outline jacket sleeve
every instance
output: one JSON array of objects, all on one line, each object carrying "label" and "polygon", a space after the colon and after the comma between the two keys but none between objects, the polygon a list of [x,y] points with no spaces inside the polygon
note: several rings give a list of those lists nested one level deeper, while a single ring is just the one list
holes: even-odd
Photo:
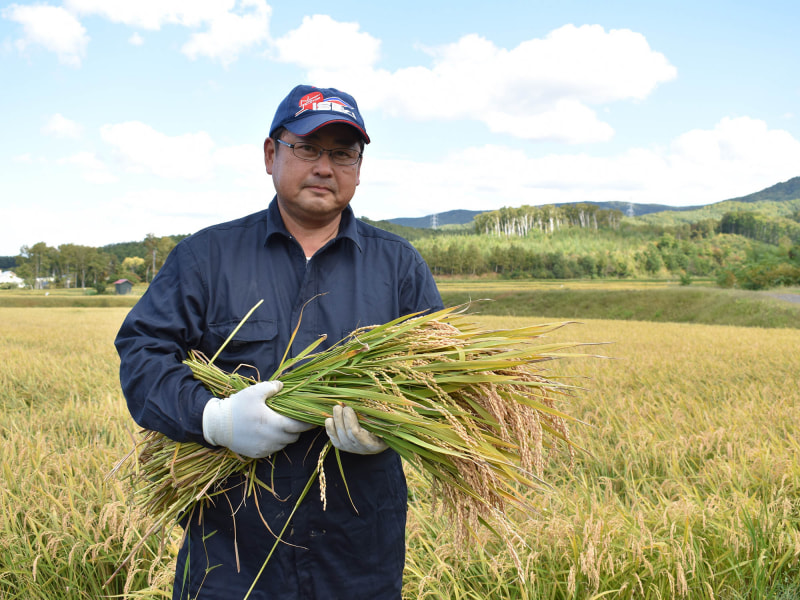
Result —
[{"label": "jacket sleeve", "polygon": [[205,327],[205,317],[208,293],[195,259],[186,243],[175,247],[145,293],[128,314],[117,335],[115,343],[120,359],[120,382],[130,413],[137,424],[146,429],[158,431],[178,442],[193,441],[207,445],[202,434],[202,415],[206,404],[212,395],[193,376],[190,368],[181,362],[187,357],[189,349],[198,347]]},{"label": "jacket sleeve", "polygon": [[429,267],[416,249],[412,249],[412,259],[409,263],[409,271],[400,288],[401,303],[402,309],[400,314],[408,314],[420,311],[436,311],[444,308],[441,296]]}]

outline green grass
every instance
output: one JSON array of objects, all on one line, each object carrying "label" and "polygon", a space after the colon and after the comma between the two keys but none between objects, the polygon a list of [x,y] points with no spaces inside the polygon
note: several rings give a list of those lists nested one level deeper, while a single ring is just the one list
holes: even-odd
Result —
[{"label": "green grass", "polygon": [[541,316],[560,319],[605,319],[705,324],[773,328],[800,328],[800,304],[778,299],[769,294],[799,293],[791,288],[768,293],[726,289],[700,285],[682,286],[653,282],[622,284],[611,282],[586,283],[566,282],[546,285],[521,282],[504,283],[490,282],[448,282],[439,285],[445,305],[452,305],[488,297],[492,302],[481,303],[477,308],[482,314],[510,316]]},{"label": "green grass", "polygon": [[[482,314],[508,316],[539,316],[558,319],[605,319],[706,324],[772,328],[800,328],[800,302],[795,303],[775,298],[776,294],[800,294],[800,288],[784,288],[763,292],[723,289],[701,281],[688,286],[658,280],[628,281],[605,280],[601,281],[517,281],[489,279],[457,280],[448,279],[437,282],[446,307],[480,299],[490,299],[476,307]],[[35,307],[39,308],[72,307],[132,307],[146,288],[142,285],[136,287],[131,295],[121,296],[110,294],[97,295],[91,290],[18,291],[0,290],[0,307]]]},{"label": "green grass", "polygon": [[94,289],[79,289],[29,290],[0,290],[0,307],[37,308],[59,308],[72,307],[91,308],[132,307],[144,291],[144,286],[137,286],[130,295],[117,295],[112,292],[101,294],[97,294]]}]

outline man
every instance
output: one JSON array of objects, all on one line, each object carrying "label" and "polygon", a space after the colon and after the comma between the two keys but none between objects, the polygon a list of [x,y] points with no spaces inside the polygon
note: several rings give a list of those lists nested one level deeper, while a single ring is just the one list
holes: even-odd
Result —
[{"label": "man", "polygon": [[[378,438],[362,429],[352,408],[338,409],[323,429],[280,416],[263,402],[281,389],[280,382],[266,381],[275,372],[296,325],[300,326],[289,354],[293,356],[323,334],[326,348],[360,326],[379,324],[417,311],[442,309],[442,302],[426,263],[407,241],[356,220],[349,205],[359,181],[363,149],[370,140],[354,98],[337,90],[298,86],[279,105],[263,148],[267,173],[271,175],[277,195],[265,211],[200,231],[178,244],[120,329],[116,342],[121,361],[121,382],[132,417],[142,427],[160,432],[177,441],[192,441],[208,446],[223,446],[259,460],[257,475],[270,489],[245,490],[242,480],[227,481],[227,493],[183,523],[187,535],[178,556],[173,598],[243,599],[249,589],[314,470],[321,449],[329,438],[340,451],[349,495],[332,452],[326,461],[327,509],[323,510],[316,484],[300,506],[249,598],[258,599],[396,599],[401,597],[407,493],[400,457]],[[258,376],[263,382],[226,399],[213,398],[181,362],[193,348],[211,357],[250,309],[262,298],[263,302],[214,362],[223,369]]]}]

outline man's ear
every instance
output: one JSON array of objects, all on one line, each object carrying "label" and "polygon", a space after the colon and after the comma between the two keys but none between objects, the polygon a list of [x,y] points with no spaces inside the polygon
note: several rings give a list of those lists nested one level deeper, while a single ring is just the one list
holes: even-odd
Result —
[{"label": "man's ear", "polygon": [[272,167],[274,163],[275,158],[276,148],[274,141],[270,137],[266,137],[264,144],[264,157],[266,172],[271,175],[272,173]]}]

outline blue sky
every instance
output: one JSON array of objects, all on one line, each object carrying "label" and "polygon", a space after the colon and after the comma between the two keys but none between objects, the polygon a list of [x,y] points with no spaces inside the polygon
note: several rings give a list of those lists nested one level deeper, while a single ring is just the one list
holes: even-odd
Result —
[{"label": "blue sky", "polygon": [[706,204],[750,193],[800,174],[800,39],[796,34],[800,5],[794,1],[660,2],[547,1],[509,2],[282,2],[262,0],[66,0],[0,3],[0,122],[4,136],[0,146],[0,255],[17,255],[22,245],[71,243],[94,246],[172,234],[184,234],[264,208],[275,192],[263,166],[262,144],[277,104],[297,83],[337,87],[357,97],[370,137],[353,206],[357,215],[377,219],[421,216],[453,209],[489,210],[507,206],[611,200],[679,206]]}]

